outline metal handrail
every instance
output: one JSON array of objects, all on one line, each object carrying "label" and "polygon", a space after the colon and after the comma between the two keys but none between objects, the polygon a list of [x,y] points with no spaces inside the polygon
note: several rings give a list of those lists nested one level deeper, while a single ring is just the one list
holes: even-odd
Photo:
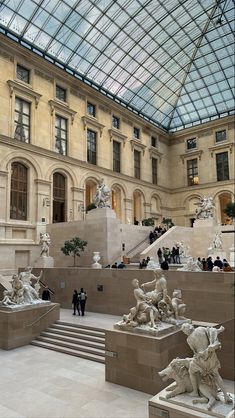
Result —
[{"label": "metal handrail", "polygon": [[148,241],[149,237],[148,236],[146,237],[134,247],[126,253],[126,257],[127,256],[132,252],[142,245],[143,243]]},{"label": "metal handrail", "polygon": [[54,305],[54,306],[50,308],[50,309],[35,320],[31,323],[27,324],[24,325],[24,328],[26,328],[33,325],[39,321],[50,312],[58,305]]}]

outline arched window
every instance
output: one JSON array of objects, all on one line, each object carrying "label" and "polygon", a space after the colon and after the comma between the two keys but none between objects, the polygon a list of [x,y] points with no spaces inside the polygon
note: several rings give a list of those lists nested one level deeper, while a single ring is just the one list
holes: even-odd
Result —
[{"label": "arched window", "polygon": [[58,173],[54,173],[53,176],[53,221],[54,223],[61,222],[65,222],[65,213],[66,193],[66,180],[64,176],[62,174]]},{"label": "arched window", "polygon": [[14,162],[16,163],[12,163],[11,170],[11,186],[10,209],[10,218],[20,220],[27,220],[27,173],[28,169],[22,164],[18,162]]}]

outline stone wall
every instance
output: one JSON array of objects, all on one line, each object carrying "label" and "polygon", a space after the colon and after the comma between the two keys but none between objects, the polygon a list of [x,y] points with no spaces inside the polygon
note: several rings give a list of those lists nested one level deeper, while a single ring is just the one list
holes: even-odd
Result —
[{"label": "stone wall", "polygon": [[[43,279],[55,293],[53,301],[61,304],[62,308],[71,308],[71,303],[73,290],[84,286],[88,294],[87,311],[118,315],[122,315],[129,312],[130,307],[134,306],[136,302],[133,295],[132,280],[137,277],[141,284],[153,279],[153,271],[147,270],[133,270],[105,269],[97,270],[85,268],[56,268],[52,269],[44,269]],[[167,279],[168,287],[168,291],[171,296],[173,289],[182,289],[183,299],[187,305],[187,316],[198,321],[216,322],[217,323],[232,319],[234,316],[234,305],[233,286],[232,288],[234,273],[192,272],[166,271],[165,275]],[[103,286],[103,291],[97,291],[98,284]],[[34,268],[33,273],[37,275],[40,270]]]}]

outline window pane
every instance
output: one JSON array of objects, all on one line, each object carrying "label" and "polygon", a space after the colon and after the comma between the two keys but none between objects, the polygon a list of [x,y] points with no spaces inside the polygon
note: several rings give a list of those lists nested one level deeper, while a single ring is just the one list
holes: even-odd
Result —
[{"label": "window pane", "polygon": [[87,131],[87,161],[92,164],[96,165],[96,133],[92,131],[88,130]]},{"label": "window pane", "polygon": [[66,101],[66,90],[63,88],[57,85],[56,86],[56,98],[62,101]]},{"label": "window pane", "polygon": [[10,218],[13,219],[23,220],[27,220],[27,168],[21,164],[16,162],[12,164],[11,187],[10,213]]},{"label": "window pane", "polygon": [[190,150],[196,148],[197,146],[196,138],[191,138],[193,139],[188,139],[187,142],[187,150]]},{"label": "window pane", "polygon": [[223,131],[217,131],[216,134],[216,142],[218,142],[226,140],[226,130],[221,130]]},{"label": "window pane", "polygon": [[120,148],[120,143],[116,141],[113,141],[113,171],[120,172],[120,152],[121,146]]},{"label": "window pane", "polygon": [[187,171],[188,185],[190,186],[195,185],[199,183],[198,172],[198,163],[197,159],[187,160]]},{"label": "window pane", "polygon": [[56,114],[55,125],[55,151],[63,155],[67,155],[67,120],[57,115]]},{"label": "window pane", "polygon": [[155,137],[151,137],[151,146],[153,147],[157,147],[157,139]]},{"label": "window pane", "polygon": [[27,102],[19,98],[16,98],[15,102],[15,106],[14,127],[14,138],[27,143],[30,141],[30,103]]},{"label": "window pane", "polygon": [[95,117],[96,115],[96,110],[95,105],[91,104],[92,103],[87,103],[87,113],[92,116]]},{"label": "window pane", "polygon": [[140,132],[139,128],[134,127],[133,130],[133,137],[137,139],[141,138],[140,137]]},{"label": "window pane", "polygon": [[141,161],[140,156],[140,152],[136,150],[134,150],[134,177],[140,179],[140,167]]},{"label": "window pane", "polygon": [[24,83],[29,83],[30,81],[30,71],[27,69],[18,64],[17,65],[17,78],[20,80],[26,82]]},{"label": "window pane", "polygon": [[152,183],[156,185],[157,183],[157,160],[156,158],[152,158]]},{"label": "window pane", "polygon": [[224,153],[220,153],[216,154],[216,163],[217,177],[217,181],[220,181],[229,180],[229,169],[228,156],[228,152],[222,152]]},{"label": "window pane", "polygon": [[112,126],[117,129],[120,129],[120,119],[117,117],[113,115],[112,120]]}]

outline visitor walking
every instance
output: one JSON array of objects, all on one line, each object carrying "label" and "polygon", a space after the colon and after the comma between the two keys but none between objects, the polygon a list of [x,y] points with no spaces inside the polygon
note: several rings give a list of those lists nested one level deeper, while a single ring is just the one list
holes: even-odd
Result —
[{"label": "visitor walking", "polygon": [[45,300],[50,301],[50,293],[47,285],[46,284],[45,288],[42,293],[42,300]]},{"label": "visitor walking", "polygon": [[82,316],[84,316],[85,312],[85,307],[87,299],[87,295],[86,291],[82,288],[81,288],[78,296],[80,304]]},{"label": "visitor walking", "polygon": [[72,299],[73,311],[74,309],[73,315],[76,315],[76,310],[78,311],[78,315],[80,316],[79,303],[79,296],[77,290],[74,290],[73,296]]}]

